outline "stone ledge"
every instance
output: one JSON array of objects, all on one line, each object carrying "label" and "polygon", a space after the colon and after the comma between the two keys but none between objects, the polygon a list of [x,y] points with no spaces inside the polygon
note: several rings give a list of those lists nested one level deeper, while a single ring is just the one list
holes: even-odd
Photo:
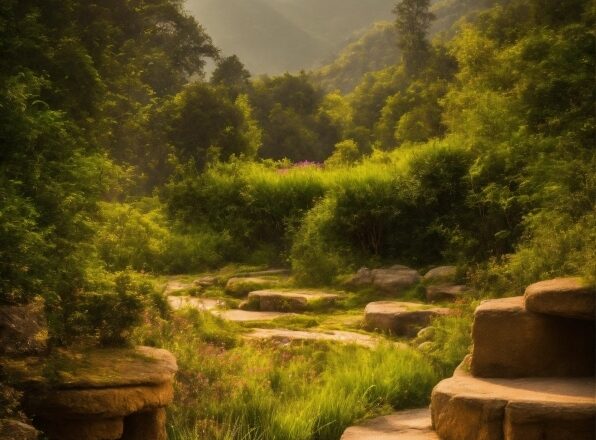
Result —
[{"label": "stone ledge", "polygon": [[[481,379],[463,375],[459,375],[440,382],[433,391],[431,409],[434,429],[442,440],[504,440],[553,439],[591,439],[595,436],[596,399],[594,395],[595,378],[579,378]],[[555,432],[564,432],[565,436],[554,436]]]}]

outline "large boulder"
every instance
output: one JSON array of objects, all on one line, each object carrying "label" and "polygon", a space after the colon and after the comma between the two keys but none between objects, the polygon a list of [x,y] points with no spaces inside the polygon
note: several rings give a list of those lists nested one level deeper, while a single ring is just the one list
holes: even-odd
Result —
[{"label": "large boulder", "polygon": [[353,288],[370,287],[387,294],[397,295],[419,283],[421,278],[417,271],[406,266],[396,265],[387,268],[373,269],[362,268],[347,281],[346,285]]},{"label": "large boulder", "polygon": [[433,284],[438,283],[442,284],[453,283],[455,280],[457,273],[457,266],[440,266],[430,270],[425,274],[423,278],[426,283]]},{"label": "large boulder", "polygon": [[109,349],[80,352],[61,350],[47,358],[11,359],[2,359],[2,366],[25,392],[24,407],[27,413],[35,415],[35,423],[50,440],[136,440],[145,439],[166,440],[165,423],[163,408],[173,400],[173,380],[177,367],[174,357],[168,351],[147,347],[139,347],[135,349]]},{"label": "large boulder", "polygon": [[391,301],[381,301],[368,304],[365,309],[365,316],[364,321],[366,329],[388,332],[396,336],[414,337],[421,328],[428,326],[432,319],[440,316],[444,316],[450,314],[450,309],[446,308],[431,307],[416,303],[412,303]]},{"label": "large boulder", "polygon": [[318,305],[331,305],[337,301],[340,297],[339,295],[320,291],[298,290],[285,291],[273,290],[260,290],[249,293],[248,298],[249,308],[253,308],[257,310],[264,311],[298,312],[307,310]]},{"label": "large boulder", "polygon": [[27,355],[34,355],[44,353],[47,349],[48,332],[44,309],[44,303],[40,298],[29,304],[23,305],[8,305],[0,306],[0,355],[8,355],[12,356]]},{"label": "large boulder", "polygon": [[558,278],[540,282],[528,286],[525,292],[525,305],[527,309],[532,312],[578,319],[583,319],[594,320],[596,317],[596,288],[587,284],[582,278]]},{"label": "large boulder", "polygon": [[594,378],[577,378],[481,379],[461,373],[439,383],[433,390],[431,398],[431,407],[433,426],[439,437],[444,440],[532,440],[536,439],[557,440],[593,439],[595,434],[596,401],[594,395]]},{"label": "large boulder", "polygon": [[246,295],[250,292],[260,290],[268,289],[276,286],[279,284],[278,280],[269,278],[257,277],[235,277],[228,280],[225,288],[226,292],[232,295],[240,297]]},{"label": "large boulder", "polygon": [[541,377],[594,376],[594,347],[595,342],[594,321],[573,319],[534,313],[525,309],[523,296],[486,301],[476,308],[472,334],[474,343],[473,347],[471,369],[475,377]]}]

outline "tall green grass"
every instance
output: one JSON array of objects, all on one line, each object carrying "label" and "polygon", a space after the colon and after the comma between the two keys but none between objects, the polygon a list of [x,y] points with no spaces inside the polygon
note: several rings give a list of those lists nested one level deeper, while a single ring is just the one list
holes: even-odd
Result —
[{"label": "tall green grass", "polygon": [[346,427],[363,418],[388,411],[392,408],[418,407],[427,404],[432,387],[440,378],[429,360],[415,350],[388,344],[373,349],[324,343],[312,343],[281,345],[270,343],[243,343],[238,337],[239,328],[205,314],[187,313],[175,314],[172,320],[148,327],[138,337],[140,342],[148,342],[168,349],[176,355],[180,368],[177,378],[175,405],[169,410],[168,427],[170,439],[185,440],[263,439],[270,440],[337,440]]}]

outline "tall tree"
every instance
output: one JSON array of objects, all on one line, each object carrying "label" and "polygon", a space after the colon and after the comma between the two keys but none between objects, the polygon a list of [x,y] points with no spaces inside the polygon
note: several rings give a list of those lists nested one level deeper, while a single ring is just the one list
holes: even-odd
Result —
[{"label": "tall tree", "polygon": [[427,39],[427,34],[431,23],[435,17],[429,10],[430,0],[400,0],[392,11],[396,14],[396,26],[398,33],[398,46],[402,52],[402,60],[406,69],[409,74],[415,74],[425,65],[426,61],[430,55],[430,45]]}]

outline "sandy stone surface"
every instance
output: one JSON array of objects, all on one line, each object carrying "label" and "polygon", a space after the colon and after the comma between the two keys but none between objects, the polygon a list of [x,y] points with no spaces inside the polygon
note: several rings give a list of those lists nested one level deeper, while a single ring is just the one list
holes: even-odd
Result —
[{"label": "sandy stone surface", "polygon": [[421,328],[428,326],[432,319],[439,316],[444,316],[450,313],[450,309],[437,307],[427,306],[423,304],[393,301],[381,301],[368,304],[365,309],[365,327],[369,330],[387,331],[397,336],[414,337]]},{"label": "sandy stone surface", "polygon": [[[460,374],[438,384],[433,391],[431,401],[433,424],[438,435],[444,440],[500,440],[504,438],[517,440],[532,439],[594,439],[594,418],[596,414],[595,383],[594,378],[537,378],[515,379],[482,379]],[[565,433],[561,436],[555,433]]]},{"label": "sandy stone surface", "polygon": [[373,347],[377,345],[378,340],[371,336],[353,332],[341,331],[317,332],[299,331],[283,329],[255,329],[250,333],[246,334],[245,338],[254,339],[269,339],[287,342],[301,340],[311,340],[334,341],[347,344],[355,344],[367,347]]},{"label": "sandy stone surface", "polygon": [[332,304],[340,298],[340,295],[320,291],[298,290],[290,290],[286,291],[276,290],[257,290],[249,293],[248,298],[249,303],[255,304],[256,308],[261,311],[302,311],[306,310],[314,303],[321,302],[327,304]]},{"label": "sandy stone surface", "polygon": [[439,440],[439,437],[432,431],[430,412],[428,408],[418,409],[398,412],[366,421],[359,425],[348,428],[342,435],[341,440]]},{"label": "sandy stone surface", "polygon": [[594,321],[572,319],[529,312],[525,309],[523,296],[485,301],[476,309],[472,333],[474,343],[472,354],[471,372],[479,377],[576,377],[594,375],[594,350],[595,338]]},{"label": "sandy stone surface", "polygon": [[277,312],[246,311],[244,310],[230,309],[232,310],[212,311],[215,315],[229,321],[239,322],[262,321],[268,321],[276,319],[281,317],[293,315],[289,313]]},{"label": "sandy stone surface", "polygon": [[528,310],[532,312],[578,319],[596,320],[596,288],[588,285],[580,278],[557,278],[532,284],[525,290],[525,305]]}]

